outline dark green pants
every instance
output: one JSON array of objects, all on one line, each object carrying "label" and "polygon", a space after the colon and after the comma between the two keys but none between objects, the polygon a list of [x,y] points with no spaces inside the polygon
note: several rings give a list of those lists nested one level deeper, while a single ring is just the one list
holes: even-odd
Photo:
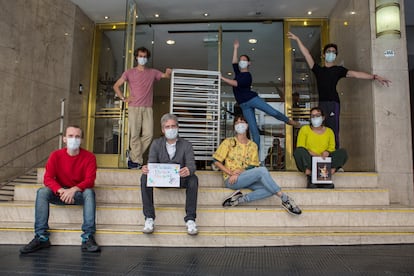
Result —
[{"label": "dark green pants", "polygon": [[[312,157],[309,153],[307,149],[303,147],[299,147],[295,149],[294,153],[294,157],[298,170],[302,172],[305,172],[306,168],[312,170]],[[346,162],[348,158],[347,153],[345,149],[340,148],[331,153],[330,156],[332,159],[332,163],[331,167],[336,169],[337,170],[342,167]]]}]

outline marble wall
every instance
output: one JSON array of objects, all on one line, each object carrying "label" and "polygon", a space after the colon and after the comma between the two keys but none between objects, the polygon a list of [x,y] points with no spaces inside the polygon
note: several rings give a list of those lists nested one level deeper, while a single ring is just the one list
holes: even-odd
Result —
[{"label": "marble wall", "polygon": [[[376,82],[365,80],[347,79],[342,81],[338,87],[341,92],[342,109],[341,124],[341,145],[349,151],[350,159],[346,168],[357,171],[366,170],[378,172],[380,186],[390,189],[390,198],[391,202],[413,205],[413,168],[411,134],[410,102],[405,32],[402,28],[401,39],[387,36],[376,38],[375,31],[375,0],[350,1],[340,0],[330,19],[330,39],[339,45],[339,51],[338,62],[350,69],[378,74],[392,80],[392,86],[385,87]],[[392,49],[395,53],[395,57],[385,57],[384,51]],[[353,4],[355,5],[356,15],[349,15]],[[404,15],[404,10],[402,5],[400,14]],[[406,25],[402,20],[401,25]]]},{"label": "marble wall", "polygon": [[[78,94],[79,83],[83,84],[86,92],[89,82],[92,41],[94,25],[77,7],[67,0],[34,0],[30,1],[20,0],[11,1],[1,0],[0,19],[0,76],[2,80],[0,84],[0,161],[4,164],[18,156],[23,155],[0,169],[0,180],[49,157],[50,151],[58,147],[59,136],[52,139],[59,131],[59,120],[30,135],[23,139],[15,140],[31,131],[59,118],[61,110],[61,99],[66,99],[65,123],[72,123],[81,124],[81,111],[82,103],[87,96]],[[40,148],[29,150],[40,144],[44,144]],[[2,147],[14,141],[11,145]]]}]

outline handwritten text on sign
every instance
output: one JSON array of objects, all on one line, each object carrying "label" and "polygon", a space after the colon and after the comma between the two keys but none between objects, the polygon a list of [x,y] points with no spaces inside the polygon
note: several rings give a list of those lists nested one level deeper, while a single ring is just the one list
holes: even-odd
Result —
[{"label": "handwritten text on sign", "polygon": [[178,164],[154,163],[148,163],[148,168],[149,172],[147,178],[147,187],[180,187],[180,177],[179,175],[180,165]]}]

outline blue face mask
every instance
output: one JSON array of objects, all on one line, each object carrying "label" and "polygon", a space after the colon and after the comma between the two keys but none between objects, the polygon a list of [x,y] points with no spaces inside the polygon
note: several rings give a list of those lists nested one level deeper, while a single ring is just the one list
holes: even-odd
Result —
[{"label": "blue face mask", "polygon": [[336,54],[331,52],[329,52],[325,54],[325,61],[330,63],[334,61],[336,58]]}]

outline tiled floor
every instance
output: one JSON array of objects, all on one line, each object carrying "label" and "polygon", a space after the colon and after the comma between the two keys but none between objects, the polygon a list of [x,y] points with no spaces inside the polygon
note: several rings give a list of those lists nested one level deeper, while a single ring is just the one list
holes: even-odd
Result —
[{"label": "tiled floor", "polygon": [[192,248],[104,247],[101,253],[82,253],[79,246],[53,246],[28,255],[20,255],[18,249],[22,246],[12,245],[0,245],[0,275],[227,275],[325,275],[414,275],[414,244],[407,245],[374,245],[352,246],[305,246],[283,247],[239,248]]}]

